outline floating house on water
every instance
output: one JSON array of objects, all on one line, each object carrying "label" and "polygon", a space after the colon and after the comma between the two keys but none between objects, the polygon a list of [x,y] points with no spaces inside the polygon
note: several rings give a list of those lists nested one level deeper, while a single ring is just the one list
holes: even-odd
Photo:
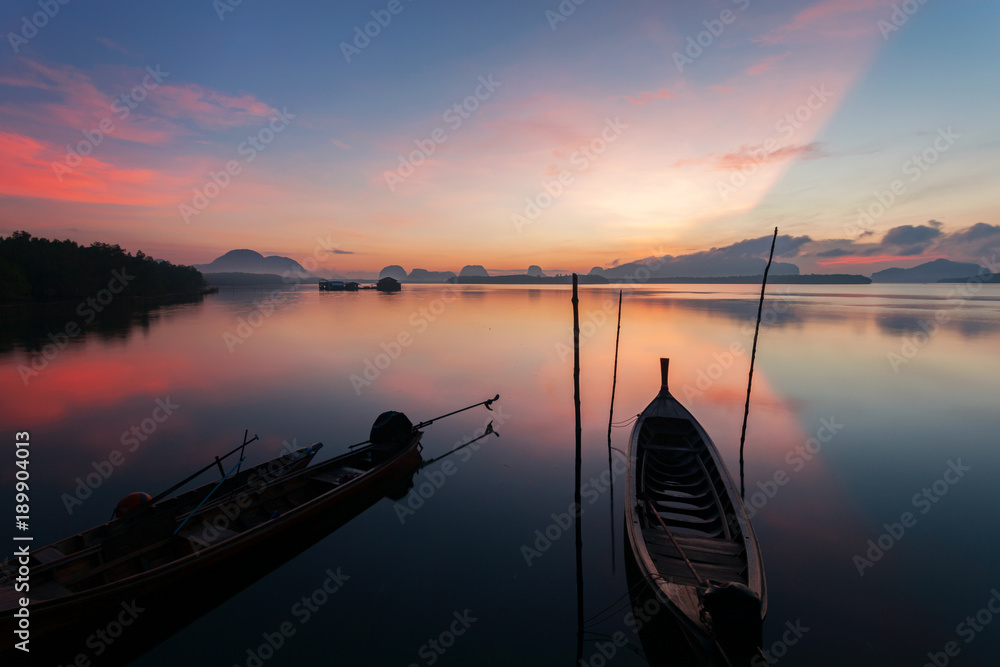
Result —
[{"label": "floating house on water", "polygon": [[378,291],[385,292],[397,292],[401,291],[401,285],[398,281],[391,277],[384,277],[378,281],[376,288]]}]

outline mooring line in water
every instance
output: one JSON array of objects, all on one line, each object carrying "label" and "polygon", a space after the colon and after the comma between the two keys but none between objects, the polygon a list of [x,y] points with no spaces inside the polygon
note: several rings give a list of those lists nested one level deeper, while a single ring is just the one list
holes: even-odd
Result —
[{"label": "mooring line in water", "polygon": [[741,491],[741,501],[745,495],[744,468],[744,448],[750,401],[755,358],[763,305],[768,273],[772,262],[776,240],[779,228],[775,227],[768,261],[765,267],[762,283],[751,356],[746,400],[741,435],[739,452]]},{"label": "mooring line in water", "polygon": [[636,414],[629,418],[618,422],[614,422],[613,425],[616,428],[622,428],[627,427],[635,423],[639,418],[642,414]]}]

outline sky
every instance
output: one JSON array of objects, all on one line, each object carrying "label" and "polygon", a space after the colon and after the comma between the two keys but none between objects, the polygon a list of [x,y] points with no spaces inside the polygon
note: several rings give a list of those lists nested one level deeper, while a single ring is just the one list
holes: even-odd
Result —
[{"label": "sky", "polygon": [[389,266],[457,271],[468,263],[494,270],[541,268],[582,272],[661,255],[684,255],[769,236],[774,227],[798,241],[789,257],[805,273],[864,273],[941,258],[984,263],[1000,249],[994,172],[1000,139],[1000,4],[992,0],[646,1],[573,0],[447,3],[430,0],[351,2],[200,0],[155,3],[9,0],[0,17],[0,236],[22,229],[41,237],[112,243],[177,263],[207,263],[230,249],[245,248],[311,263],[319,274],[359,275]]}]

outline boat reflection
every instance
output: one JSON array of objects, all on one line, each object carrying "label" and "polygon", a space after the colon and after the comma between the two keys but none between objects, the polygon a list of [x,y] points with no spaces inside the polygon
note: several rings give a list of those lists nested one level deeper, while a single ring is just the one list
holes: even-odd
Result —
[{"label": "boat reflection", "polygon": [[[122,665],[132,661],[340,528],[384,498],[401,501],[413,487],[413,476],[424,464],[418,447],[412,447],[390,474],[373,479],[332,507],[297,525],[295,530],[283,532],[278,539],[271,539],[256,545],[237,559],[224,559],[202,568],[166,587],[130,590],[123,598],[96,597],[93,604],[78,605],[79,612],[70,624],[60,626],[57,635],[46,636],[41,617],[31,628],[30,664],[61,665],[90,664],[93,657],[103,665]],[[4,664],[19,664],[20,654],[5,641],[0,651]]]}]

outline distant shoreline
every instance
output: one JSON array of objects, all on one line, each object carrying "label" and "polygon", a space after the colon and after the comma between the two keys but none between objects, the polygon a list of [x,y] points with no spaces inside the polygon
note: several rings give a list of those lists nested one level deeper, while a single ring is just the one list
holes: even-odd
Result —
[{"label": "distant shoreline", "polygon": [[[432,284],[484,284],[507,285],[567,285],[572,283],[572,275],[540,276],[521,275],[480,276],[459,276],[446,281],[404,280],[400,282],[405,285]],[[580,285],[647,284],[760,284],[763,276],[689,277],[652,278],[643,281],[617,280],[599,275],[586,274],[577,276]],[[252,286],[271,284],[316,284],[321,279],[312,277],[297,279],[291,279],[271,274],[231,273],[203,274],[209,284],[217,287]],[[767,277],[770,284],[827,284],[834,285],[857,284],[869,284],[873,281],[865,276],[850,274],[810,274],[806,275],[774,275]],[[361,283],[375,283],[369,279],[343,279]]]},{"label": "distant shoreline", "polygon": [[[642,281],[626,280],[616,280],[601,275],[579,275],[579,284],[760,284],[763,276],[690,277],[650,278]],[[774,284],[869,284],[873,281],[866,276],[847,274],[810,274],[808,275],[785,275],[769,276],[768,282]],[[572,282],[571,276],[561,276],[541,277],[522,275],[510,275],[506,276],[460,276],[450,282],[460,284],[568,284]]]}]

